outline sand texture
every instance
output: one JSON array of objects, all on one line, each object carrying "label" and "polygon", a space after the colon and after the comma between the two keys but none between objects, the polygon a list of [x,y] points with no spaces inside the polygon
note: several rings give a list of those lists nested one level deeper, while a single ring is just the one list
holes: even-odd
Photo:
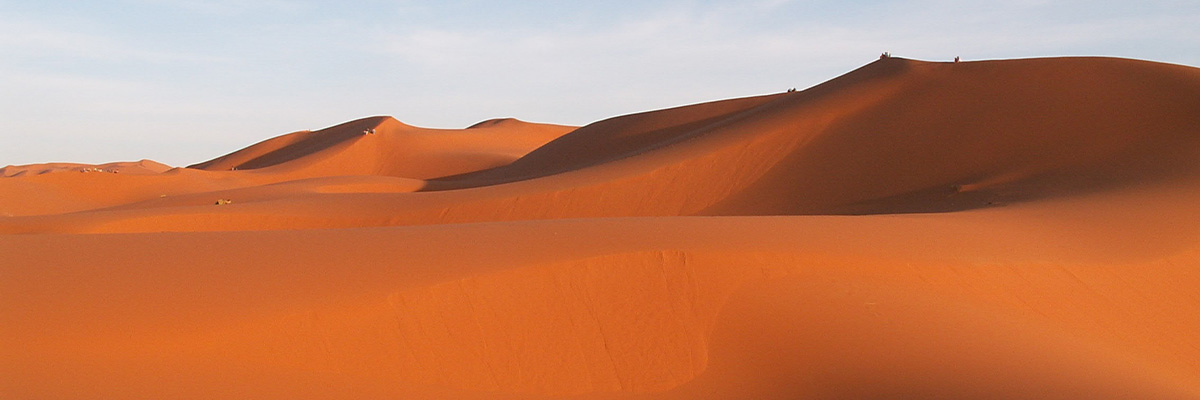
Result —
[{"label": "sand texture", "polygon": [[388,117],[369,117],[318,130],[284,134],[190,167],[175,168],[148,160],[98,165],[56,163],[0,168],[0,398],[23,399],[385,399],[1200,399],[1200,68],[1124,59],[1087,57],[945,63],[885,58],[806,90],[711,102],[621,116],[575,127],[497,118],[462,129],[421,129]]}]

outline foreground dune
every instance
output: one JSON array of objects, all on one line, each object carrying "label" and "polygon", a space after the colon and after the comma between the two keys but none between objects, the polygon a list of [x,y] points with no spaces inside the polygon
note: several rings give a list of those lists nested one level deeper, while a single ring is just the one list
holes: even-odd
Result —
[{"label": "foreground dune", "polygon": [[6,398],[577,398],[581,399],[876,398],[1200,398],[1200,202],[1200,69],[1132,60],[1079,58],[933,63],[891,58],[875,62],[809,90],[707,103],[613,118],[578,128],[494,119],[463,130],[427,130],[382,116],[281,136],[188,168],[171,169],[143,160],[138,174],[69,172],[101,167],[70,165],[7,167],[0,182],[0,301],[0,393]]}]

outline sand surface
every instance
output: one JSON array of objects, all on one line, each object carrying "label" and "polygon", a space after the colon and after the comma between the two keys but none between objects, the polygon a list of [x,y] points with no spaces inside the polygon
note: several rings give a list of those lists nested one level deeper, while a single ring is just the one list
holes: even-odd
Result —
[{"label": "sand surface", "polygon": [[0,399],[402,398],[409,399],[896,399],[901,398],[1200,399],[1200,83],[1200,68],[1114,58],[1058,58],[947,63],[883,58],[808,90],[712,102],[611,118],[578,128],[499,118],[459,130],[414,128],[390,117],[370,117],[319,130],[285,134],[190,167],[174,168],[147,160],[99,165],[56,163],[0,168]]}]

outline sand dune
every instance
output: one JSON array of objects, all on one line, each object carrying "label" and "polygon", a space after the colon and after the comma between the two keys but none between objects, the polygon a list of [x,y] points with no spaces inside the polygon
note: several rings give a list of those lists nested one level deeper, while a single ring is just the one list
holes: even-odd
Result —
[{"label": "sand dune", "polygon": [[[296,132],[264,141],[230,154],[185,168],[173,168],[148,160],[132,163],[114,163],[95,166],[79,164],[48,164],[5,167],[2,176],[26,178],[0,180],[0,216],[48,215],[137,204],[149,207],[175,207],[183,204],[210,205],[223,196],[236,196],[244,200],[287,197],[300,193],[414,191],[424,186],[423,179],[464,173],[507,164],[551,140],[575,129],[567,126],[529,123],[513,119],[489,120],[468,129],[454,130],[425,129],[408,126],[390,117],[370,117],[319,130]],[[106,172],[112,175],[86,174],[39,175],[60,171]],[[188,199],[207,198],[207,201],[175,201],[176,195],[191,195]],[[360,181],[356,189],[345,185],[351,181]],[[333,178],[339,188],[320,178]],[[259,188],[278,183],[289,183],[268,189]],[[383,184],[360,186],[368,180]],[[277,195],[265,193],[280,189]],[[252,194],[238,196],[244,190]]]},{"label": "sand dune", "polygon": [[4,168],[0,187],[0,372],[0,398],[460,398],[469,399],[988,398],[1200,398],[1200,223],[1200,69],[1114,58],[1062,58],[939,63],[889,57],[804,91],[734,99],[621,116],[577,128],[498,118],[457,131],[416,128],[387,117],[364,118],[321,130],[290,133],[190,167],[172,169],[149,161],[99,166],[52,164]]},{"label": "sand dune", "polygon": [[485,121],[462,130],[437,130],[412,127],[390,117],[372,117],[349,122],[315,132],[302,131],[270,139],[230,154],[188,167],[207,171],[245,170],[289,176],[383,175],[419,179],[427,179],[459,174],[505,165],[575,128],[566,126],[528,123],[512,119]]},{"label": "sand dune", "polygon": [[25,165],[16,166],[12,165],[0,168],[0,177],[17,177],[66,172],[89,173],[118,173],[144,175],[164,172],[172,167],[150,160],[142,160],[135,162],[116,162],[96,165],[71,163],[52,163]]}]

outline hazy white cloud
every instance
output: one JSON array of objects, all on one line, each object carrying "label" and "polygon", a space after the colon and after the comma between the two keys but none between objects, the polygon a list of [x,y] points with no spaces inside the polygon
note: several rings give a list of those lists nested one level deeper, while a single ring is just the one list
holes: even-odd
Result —
[{"label": "hazy white cloud", "polygon": [[180,63],[210,62],[225,63],[233,62],[231,58],[174,51],[165,51],[148,48],[117,39],[106,32],[95,30],[90,31],[79,29],[72,30],[70,24],[63,24],[53,19],[17,19],[0,16],[0,52],[6,55],[6,59],[0,59],[0,65],[13,64],[13,58],[18,56],[37,57],[75,58],[85,61]]},{"label": "hazy white cloud", "polygon": [[[62,148],[42,144],[22,132],[42,131],[44,121],[54,120],[58,130],[40,135],[45,142],[70,143],[89,162],[146,157],[177,164],[195,162],[270,136],[307,128],[319,128],[366,115],[389,114],[418,125],[455,128],[492,117],[511,116],[536,121],[581,124],[620,114],[702,101],[808,87],[872,61],[882,50],[912,58],[949,59],[959,54],[968,59],[1097,54],[1200,65],[1200,9],[1193,0],[1131,2],[1018,0],[1003,2],[936,0],[846,2],[810,0],[592,2],[588,3],[526,2],[503,4],[470,0],[437,2],[395,1],[338,2],[319,0],[123,0],[71,5],[54,1],[0,4],[0,121],[0,142],[21,144],[0,148],[0,164],[60,159]],[[188,143],[168,150],[137,145],[139,137],[162,138],[155,146]]]},{"label": "hazy white cloud", "polygon": [[133,0],[138,4],[164,6],[173,7],[192,12],[216,15],[241,15],[258,12],[297,12],[311,9],[312,5],[306,2],[287,0],[255,0],[251,1],[239,0]]},{"label": "hazy white cloud", "polygon": [[61,29],[51,21],[16,20],[0,17],[0,47],[7,55],[21,54],[44,55],[110,60],[145,54],[146,52],[126,47],[117,42],[95,34]]}]

